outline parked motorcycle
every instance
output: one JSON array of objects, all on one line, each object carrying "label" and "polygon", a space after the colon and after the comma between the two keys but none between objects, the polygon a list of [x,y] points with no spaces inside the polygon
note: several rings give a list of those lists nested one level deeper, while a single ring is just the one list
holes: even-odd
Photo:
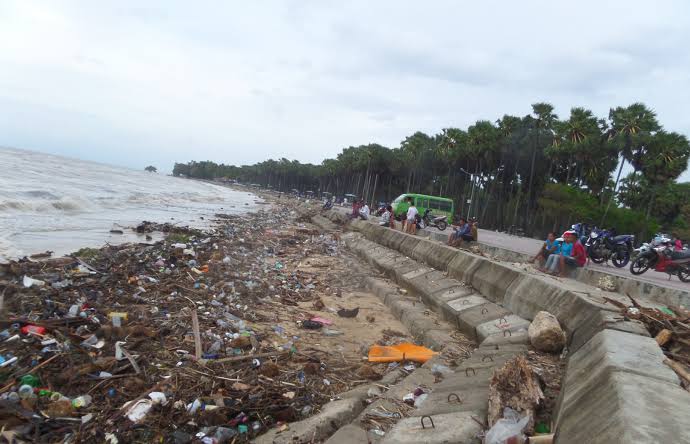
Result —
[{"label": "parked motorcycle", "polygon": [[431,215],[432,209],[426,209],[422,218],[424,225],[428,227],[432,226],[437,228],[441,231],[444,231],[448,225],[446,216],[435,216],[435,217]]},{"label": "parked motorcycle", "polygon": [[660,246],[665,245],[672,245],[672,240],[670,236],[662,233],[657,233],[649,243],[645,242],[638,248],[634,249],[633,253],[631,257],[631,261],[634,261],[641,253]]},{"label": "parked motorcycle", "polygon": [[612,232],[607,230],[601,230],[594,227],[590,233],[586,241],[585,246],[589,257],[594,263],[599,264],[610,261],[618,268],[624,267],[629,263],[631,255],[633,251],[634,235],[625,235],[613,236]]},{"label": "parked motorcycle", "polygon": [[648,244],[642,248],[635,260],[630,263],[630,272],[634,275],[641,275],[651,268],[658,272],[668,273],[670,280],[673,275],[677,275],[682,282],[690,282],[690,250],[675,251],[670,242],[655,246]]}]

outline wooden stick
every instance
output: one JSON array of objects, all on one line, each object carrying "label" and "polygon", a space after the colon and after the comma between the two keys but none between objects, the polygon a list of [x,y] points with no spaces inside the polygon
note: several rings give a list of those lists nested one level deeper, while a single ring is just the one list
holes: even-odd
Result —
[{"label": "wooden stick", "polygon": [[[32,374],[52,361],[58,357],[63,356],[62,352],[61,354],[57,354],[48,359],[42,363],[38,365],[26,373],[28,374]],[[13,386],[15,385],[15,381],[13,379],[9,384],[5,386],[0,389],[0,393],[3,393]]]},{"label": "wooden stick", "polygon": [[234,362],[251,359],[264,357],[268,357],[279,356],[289,352],[268,352],[264,353],[249,355],[244,355],[225,358],[218,359],[206,360],[206,364],[217,364],[230,362]]},{"label": "wooden stick", "polygon": [[663,362],[676,372],[680,376],[688,383],[690,383],[690,372],[687,371],[683,365],[678,362],[672,360],[667,358]]},{"label": "wooden stick", "polygon": [[657,334],[655,338],[659,346],[663,346],[667,344],[671,338],[672,336],[672,331],[667,329],[663,329]]},{"label": "wooden stick", "polygon": [[192,312],[192,322],[193,330],[195,345],[195,355],[197,360],[201,359],[202,355],[202,349],[200,333],[199,322],[196,308]]}]

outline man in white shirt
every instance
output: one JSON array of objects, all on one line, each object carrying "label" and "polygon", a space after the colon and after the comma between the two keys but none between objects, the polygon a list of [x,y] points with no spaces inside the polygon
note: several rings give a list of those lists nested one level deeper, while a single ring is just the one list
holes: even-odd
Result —
[{"label": "man in white shirt", "polygon": [[418,214],[418,211],[414,204],[413,198],[408,198],[409,206],[407,213],[406,219],[406,232],[410,234],[416,234],[416,218]]},{"label": "man in white shirt", "polygon": [[369,218],[370,210],[367,204],[365,202],[362,207],[361,207],[359,211],[359,215],[362,220],[366,220]]}]

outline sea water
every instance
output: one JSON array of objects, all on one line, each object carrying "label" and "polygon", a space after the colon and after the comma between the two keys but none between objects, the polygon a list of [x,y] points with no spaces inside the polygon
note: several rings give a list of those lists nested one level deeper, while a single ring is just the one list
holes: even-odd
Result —
[{"label": "sea water", "polygon": [[[25,150],[0,148],[0,254],[0,262],[48,250],[54,251],[54,256],[67,254],[83,247],[98,247],[108,243],[115,244],[132,241],[145,241],[144,235],[138,235],[129,228],[145,220],[201,228],[208,227],[210,217],[217,213],[242,214],[255,209],[259,199],[250,193],[233,190],[221,185],[147,172],[130,169]],[[110,230],[123,230],[124,235],[111,233]]]}]

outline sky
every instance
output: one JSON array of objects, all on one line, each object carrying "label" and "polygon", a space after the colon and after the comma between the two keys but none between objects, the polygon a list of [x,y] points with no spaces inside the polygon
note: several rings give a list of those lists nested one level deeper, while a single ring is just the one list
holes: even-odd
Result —
[{"label": "sky", "polygon": [[[551,102],[559,115],[566,118],[571,107],[583,106],[606,118],[610,108],[641,101],[656,111],[664,129],[690,135],[690,50],[690,2],[684,1],[481,1],[330,1],[326,0],[236,1],[127,1],[0,0],[0,145],[29,149],[136,168],[151,164],[169,172],[174,162],[206,160],[240,165],[281,157],[317,163],[346,147],[376,142],[392,148],[418,129],[433,135],[446,127],[465,127],[480,119],[496,120],[504,114],[527,115],[533,102]],[[680,179],[690,181],[690,171]]]}]

